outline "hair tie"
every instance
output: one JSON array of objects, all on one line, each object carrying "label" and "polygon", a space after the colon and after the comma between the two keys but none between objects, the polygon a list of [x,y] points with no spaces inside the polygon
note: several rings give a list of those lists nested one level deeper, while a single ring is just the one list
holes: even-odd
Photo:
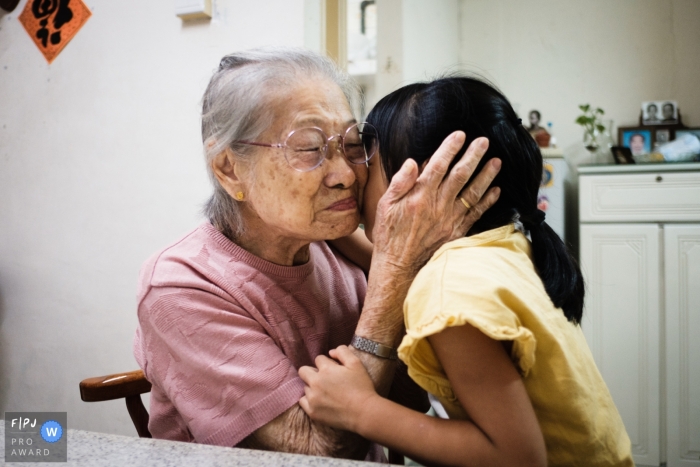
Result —
[{"label": "hair tie", "polygon": [[521,221],[524,227],[528,230],[532,230],[533,227],[540,226],[545,222],[545,218],[546,216],[545,212],[537,208],[533,213],[527,216],[523,219]]},{"label": "hair tie", "polygon": [[521,118],[517,118],[515,121],[515,124],[518,125],[522,125],[522,120]]},{"label": "hair tie", "polygon": [[546,214],[545,212],[539,209],[538,209],[531,215],[532,221],[532,225],[536,225],[539,226],[543,224],[545,222]]}]

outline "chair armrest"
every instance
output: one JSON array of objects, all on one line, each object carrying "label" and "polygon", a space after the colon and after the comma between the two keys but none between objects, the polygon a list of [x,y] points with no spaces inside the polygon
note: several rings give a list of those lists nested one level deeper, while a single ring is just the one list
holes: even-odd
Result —
[{"label": "chair armrest", "polygon": [[151,383],[147,381],[142,370],[114,374],[98,377],[88,378],[80,382],[80,389],[81,399],[86,402],[104,401],[128,397],[150,392],[151,388]]}]

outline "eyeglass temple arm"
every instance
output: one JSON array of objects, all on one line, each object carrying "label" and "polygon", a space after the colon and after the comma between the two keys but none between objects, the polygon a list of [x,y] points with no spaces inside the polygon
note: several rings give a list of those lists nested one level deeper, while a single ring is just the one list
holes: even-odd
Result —
[{"label": "eyeglass temple arm", "polygon": [[286,146],[285,145],[280,143],[274,144],[270,144],[254,142],[242,140],[238,140],[240,141],[234,141],[231,143],[237,144],[252,145],[262,147],[282,148]]}]

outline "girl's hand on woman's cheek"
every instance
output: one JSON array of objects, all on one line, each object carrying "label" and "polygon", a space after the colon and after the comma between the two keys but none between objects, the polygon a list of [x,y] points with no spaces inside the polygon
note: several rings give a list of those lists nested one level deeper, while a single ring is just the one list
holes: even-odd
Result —
[{"label": "girl's hand on woman's cheek", "polygon": [[351,431],[355,431],[363,411],[369,404],[373,397],[378,397],[373,384],[362,363],[348,346],[341,346],[330,351],[330,356],[341,363],[324,356],[318,356],[315,361],[317,368],[305,366],[299,369],[299,375],[306,385],[305,390],[305,396],[300,399],[299,404],[312,420],[340,429]]}]

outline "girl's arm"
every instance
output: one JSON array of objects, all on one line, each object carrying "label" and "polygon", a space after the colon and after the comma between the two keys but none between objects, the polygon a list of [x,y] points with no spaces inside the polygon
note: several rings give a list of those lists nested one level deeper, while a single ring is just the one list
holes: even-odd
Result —
[{"label": "girl's arm", "polygon": [[348,259],[362,269],[366,275],[368,275],[373,251],[373,244],[369,241],[365,235],[364,230],[358,228],[355,232],[345,237],[327,241],[330,244]]},{"label": "girl's arm", "polygon": [[424,415],[401,406],[377,395],[361,363],[348,348],[343,346],[331,351],[331,356],[339,360],[340,364],[324,357],[317,357],[318,370],[307,367],[300,369],[299,374],[308,386],[300,404],[312,419],[339,428],[355,432],[366,438],[402,452],[411,458],[427,464],[478,466],[546,466],[546,452],[543,437],[522,380],[500,342],[491,339],[469,324],[447,329],[428,339],[444,368],[460,403],[469,415],[471,420],[444,420]]}]

